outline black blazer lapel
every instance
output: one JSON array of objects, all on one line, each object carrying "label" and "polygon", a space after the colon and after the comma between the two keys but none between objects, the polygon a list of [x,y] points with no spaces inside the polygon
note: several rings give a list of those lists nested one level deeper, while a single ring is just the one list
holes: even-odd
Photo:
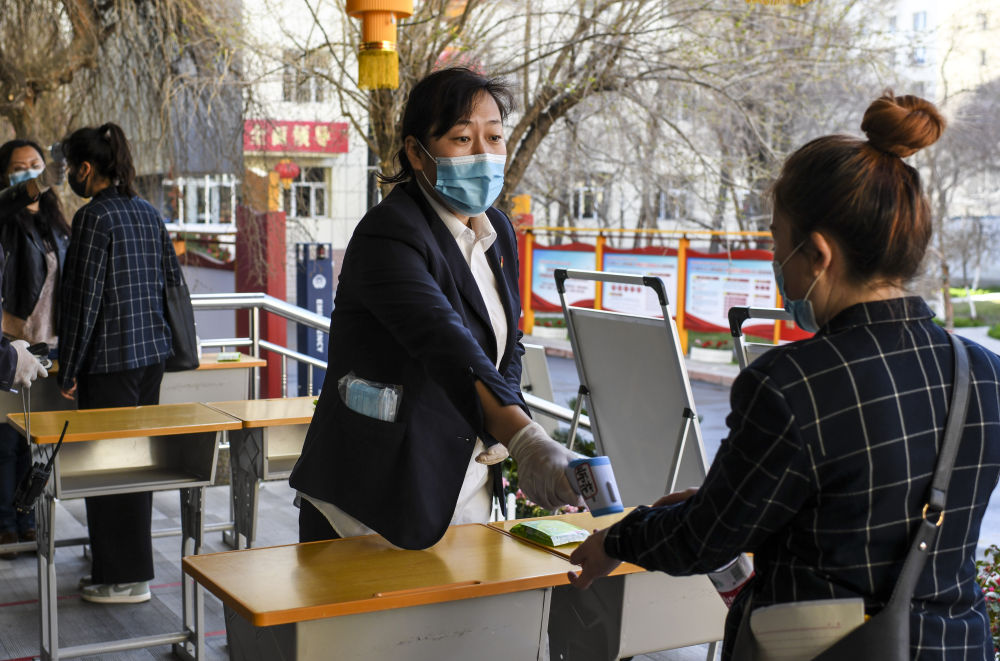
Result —
[{"label": "black blazer lapel", "polygon": [[465,258],[458,246],[455,238],[424,197],[422,192],[416,188],[418,184],[408,181],[406,190],[417,202],[448,265],[467,308],[476,315],[488,334],[486,346],[483,347],[489,357],[496,363],[496,340],[491,321],[477,283]]}]

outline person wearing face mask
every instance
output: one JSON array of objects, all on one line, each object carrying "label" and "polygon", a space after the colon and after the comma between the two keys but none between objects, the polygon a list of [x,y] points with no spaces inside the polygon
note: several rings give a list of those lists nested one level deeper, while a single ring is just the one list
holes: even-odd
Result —
[{"label": "person wearing face mask", "polygon": [[548,508],[580,503],[563,470],[576,455],[551,439],[528,417],[520,390],[522,344],[517,326],[520,312],[516,239],[508,217],[491,206],[502,189],[506,154],[502,127],[513,100],[506,86],[461,67],[434,72],[413,86],[402,119],[403,144],[398,153],[399,173],[382,179],[397,185],[358,224],[345,254],[332,315],[327,376],[300,456],[289,482],[298,491],[300,541],[311,541],[376,532],[400,548],[419,549],[436,544],[450,524],[488,521],[493,497],[501,496],[500,463],[510,454],[517,460],[521,487],[529,497]]},{"label": "person wearing face mask", "polygon": [[[133,406],[157,404],[165,362],[171,352],[171,333],[164,316],[164,284],[180,280],[180,267],[161,216],[152,205],[137,196],[133,186],[135,172],[128,143],[120,127],[109,122],[101,126],[77,129],[62,142],[68,166],[68,182],[75,194],[90,200],[75,213],[62,286],[63,312],[59,322],[60,352],[59,385],[66,398],[77,398],[79,409]],[[150,600],[149,581],[154,574],[150,531],[152,495],[148,492],[86,498],[87,522],[92,554],[92,574],[81,581],[81,597],[87,601],[103,603],[132,603]]]},{"label": "person wearing face mask", "polygon": [[[42,148],[36,142],[19,139],[9,141],[0,146],[0,171],[9,204],[0,207],[0,243],[5,257],[2,282],[3,314],[2,327],[4,336],[20,347],[46,342],[53,351],[57,344],[55,328],[58,311],[58,290],[60,271],[69,239],[69,227],[62,214],[58,197],[49,187],[53,183],[48,176],[40,179],[47,170]],[[35,541],[34,512],[22,513],[15,511],[13,500],[17,484],[30,467],[30,448],[15,429],[4,421],[0,426],[0,544]],[[4,553],[0,558],[9,559],[16,557],[16,553]],[[49,170],[49,176],[59,176],[57,167]]]},{"label": "person wearing face mask", "polygon": [[[860,125],[868,140],[842,135],[825,136],[807,143],[787,159],[772,189],[775,272],[789,311],[812,338],[773,348],[742,371],[732,386],[729,436],[723,441],[701,488],[668,496],[654,507],[640,507],[617,524],[593,534],[569,559],[583,569],[570,580],[582,589],[624,561],[676,575],[713,572],[746,551],[753,554],[755,574],[734,601],[727,620],[722,659],[749,658],[747,646],[735,644],[750,610],[791,602],[861,597],[867,616],[882,612],[895,586],[910,545],[933,499],[930,488],[950,411],[956,360],[948,333],[932,321],[933,314],[921,298],[908,294],[904,286],[918,271],[932,233],[931,214],[918,171],[903,160],[938,140],[946,124],[934,105],[924,99],[887,93],[870,104]],[[934,548],[929,551],[909,605],[910,658],[920,660],[993,659],[993,648],[984,596],[976,581],[975,557],[980,526],[1000,471],[1000,357],[967,339],[958,338],[967,348],[971,380],[969,403]]]}]

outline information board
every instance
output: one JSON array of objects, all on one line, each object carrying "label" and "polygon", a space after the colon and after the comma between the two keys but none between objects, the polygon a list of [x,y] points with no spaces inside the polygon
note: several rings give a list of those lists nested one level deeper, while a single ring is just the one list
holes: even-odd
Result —
[{"label": "information board", "polygon": [[[560,268],[571,270],[594,270],[596,256],[593,250],[588,251],[571,249],[541,248],[537,247],[533,250],[532,263],[532,308],[537,311],[561,311],[560,301],[553,274],[554,270]],[[593,305],[595,294],[595,283],[590,281],[568,281],[567,285],[566,298],[569,304],[586,307]]]},{"label": "information board", "polygon": [[[673,305],[677,289],[677,257],[673,255],[662,255],[627,253],[605,253],[603,271],[636,275],[659,276],[664,282],[668,299],[668,307],[672,317],[677,313]],[[606,310],[653,317],[662,316],[657,296],[651,288],[643,286],[614,283],[605,283],[602,287],[601,308]]]},{"label": "information board", "polygon": [[687,275],[685,307],[687,326],[696,329],[698,323],[723,330],[728,330],[728,310],[734,306],[775,307],[776,289],[771,261],[755,259],[736,259],[692,257],[687,260]]}]

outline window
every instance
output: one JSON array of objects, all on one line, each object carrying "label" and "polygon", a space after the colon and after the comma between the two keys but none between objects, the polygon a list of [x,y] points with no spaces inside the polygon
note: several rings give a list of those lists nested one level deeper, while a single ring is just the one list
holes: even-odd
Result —
[{"label": "window", "polygon": [[598,193],[596,188],[589,186],[579,186],[573,191],[572,198],[572,213],[574,218],[578,220],[597,219]]},{"label": "window", "polygon": [[888,20],[888,27],[889,31],[895,33],[898,29],[898,19],[896,15],[891,15]]},{"label": "window", "polygon": [[985,49],[981,49],[980,52],[980,66],[985,67],[987,64],[987,52]]},{"label": "window", "polygon": [[913,31],[922,31],[926,29],[927,18],[926,11],[922,11],[913,13]]},{"label": "window", "polygon": [[327,196],[326,168],[308,167],[303,167],[297,179],[292,182],[289,188],[283,191],[283,207],[287,217],[326,217]]},{"label": "window", "polygon": [[658,221],[684,219],[689,213],[686,191],[678,188],[668,188],[668,189],[657,191],[654,198],[654,207]]},{"label": "window", "polygon": [[926,47],[915,47],[911,53],[911,64],[916,65],[925,65],[927,61]]},{"label": "window", "polygon": [[[183,226],[192,225],[233,225],[238,180],[226,173],[191,177],[179,177],[175,179],[163,179],[163,186],[166,190],[167,210],[168,217],[176,219],[176,223]],[[217,228],[221,231],[233,231],[229,228]],[[212,228],[201,228],[208,232]]]},{"label": "window", "polygon": [[286,51],[282,79],[282,101],[304,103],[324,101],[326,89],[325,82],[321,76],[323,71],[328,70],[328,63],[325,53],[315,51],[304,55],[291,51]]},{"label": "window", "polygon": [[987,30],[989,25],[988,16],[985,12],[980,12],[976,14],[976,23],[980,30]]}]

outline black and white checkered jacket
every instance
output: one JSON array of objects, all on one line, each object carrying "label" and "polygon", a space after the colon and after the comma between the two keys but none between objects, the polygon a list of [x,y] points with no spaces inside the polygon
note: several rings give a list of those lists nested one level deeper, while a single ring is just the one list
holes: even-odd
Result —
[{"label": "black and white checkered jacket", "polygon": [[[612,556],[671,574],[705,573],[718,568],[743,551],[754,553],[756,575],[751,584],[755,608],[779,602],[863,596],[869,613],[878,611],[889,597],[921,515],[948,412],[953,375],[953,354],[946,332],[931,321],[931,311],[916,297],[857,304],[841,312],[813,338],[770,350],[741,373],[732,387],[728,437],[723,443],[698,494],[683,504],[657,509],[641,508],[610,530],[604,547]],[[968,340],[973,383],[967,419],[948,494],[946,513],[935,551],[925,567],[913,600],[911,632],[913,659],[993,659],[983,594],[975,582],[974,556],[982,519],[1000,472],[1000,357]],[[727,620],[727,658],[749,589],[744,591]]]}]

